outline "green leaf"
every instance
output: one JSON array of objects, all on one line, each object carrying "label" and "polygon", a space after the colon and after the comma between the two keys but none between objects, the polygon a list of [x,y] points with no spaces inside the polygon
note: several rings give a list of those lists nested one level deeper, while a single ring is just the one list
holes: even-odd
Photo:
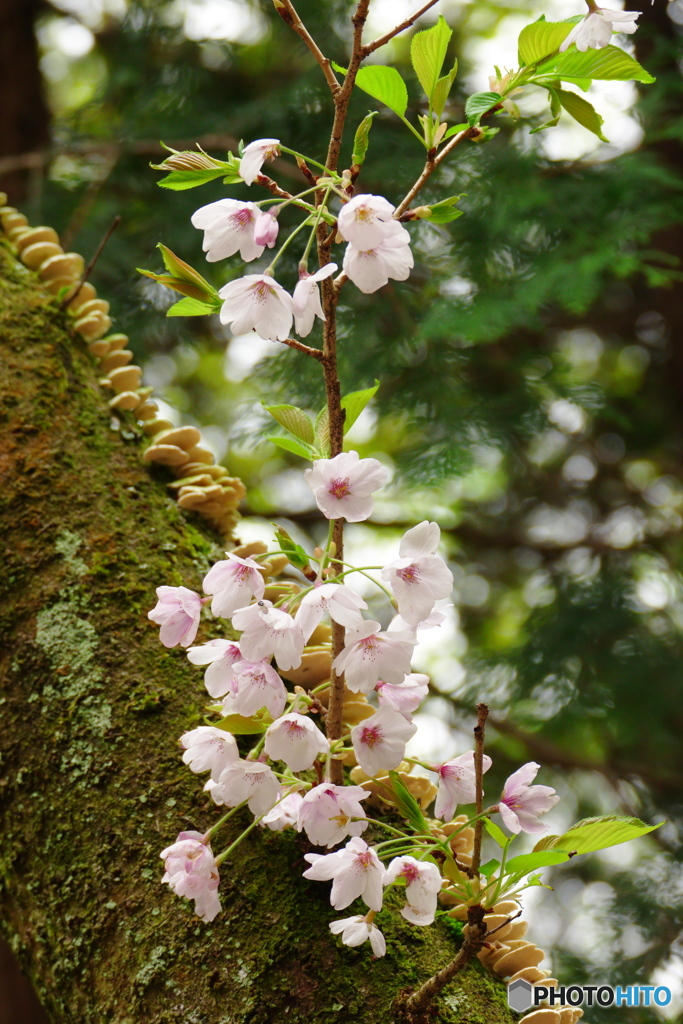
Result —
[{"label": "green leaf", "polygon": [[331,450],[329,418],[329,412],[326,405],[317,415],[315,425],[315,439],[318,450],[320,454],[324,458],[329,458]]},{"label": "green leaf", "polygon": [[340,403],[346,414],[344,424],[344,433],[346,434],[356,421],[361,413],[376,393],[381,383],[376,379],[374,387],[363,390],[350,393],[342,398]]},{"label": "green leaf", "polygon": [[546,836],[536,844],[535,851],[546,850],[555,850],[568,851],[573,854],[589,853],[614,846],[649,833],[664,825],[664,821],[653,826],[647,825],[638,819],[624,816],[610,815],[582,820],[561,836]]},{"label": "green leaf", "polygon": [[573,28],[575,24],[571,21],[551,22],[539,20],[521,30],[518,41],[519,66],[528,66],[555,52]]},{"label": "green leaf", "polygon": [[313,448],[309,446],[287,437],[275,436],[269,436],[267,439],[277,446],[310,461],[319,457],[317,452]]},{"label": "green leaf", "polygon": [[194,285],[187,281],[172,276],[167,274],[159,274],[140,268],[136,268],[137,272],[157,282],[182,294],[198,300],[202,302],[206,301],[207,297],[211,297],[213,301],[212,308],[218,308],[220,300],[214,290],[215,299],[204,289]]},{"label": "green leaf", "polygon": [[446,75],[439,78],[434,89],[432,96],[432,106],[435,113],[441,118],[442,113],[449,95],[458,70],[458,61],[456,59],[450,72]]},{"label": "green leaf", "polygon": [[459,124],[455,125],[449,128],[444,135],[442,141],[444,141],[450,137],[458,133],[471,127],[469,122]]},{"label": "green leaf", "polygon": [[356,78],[356,85],[370,95],[379,100],[401,117],[405,115],[408,102],[408,94],[406,85],[396,68],[378,65],[369,65],[359,69]]},{"label": "green leaf", "polygon": [[[225,176],[225,169],[216,169],[174,170],[164,178],[159,180],[157,184],[162,187],[178,191],[185,190],[199,186],[221,177]],[[238,178],[236,180],[242,180]]]},{"label": "green leaf", "polygon": [[509,845],[512,840],[513,836],[506,836],[496,823],[485,817],[483,820],[484,827],[493,840],[504,849]]},{"label": "green leaf", "polygon": [[546,850],[544,851],[536,851],[531,853],[518,856],[508,861],[505,867],[506,874],[513,875],[525,874],[541,867],[545,867],[565,862],[569,859],[569,853],[564,850]]},{"label": "green leaf", "polygon": [[295,437],[309,446],[313,445],[315,438],[313,425],[308,415],[301,409],[291,405],[285,405],[263,406],[275,420]]},{"label": "green leaf", "polygon": [[608,142],[602,131],[603,119],[597,112],[590,102],[572,92],[560,89],[555,89],[556,94],[562,106],[577,122],[597,136],[601,141]]},{"label": "green leaf", "polygon": [[246,735],[264,733],[272,722],[269,718],[265,721],[254,717],[245,717],[235,714],[223,718],[217,723],[213,723],[216,727],[236,735]]},{"label": "green leaf", "polygon": [[423,832],[427,830],[427,824],[418,803],[405,786],[397,772],[389,770],[388,774],[391,780],[393,790],[396,800],[397,806],[406,819],[419,832]]},{"label": "green leaf", "polygon": [[494,873],[500,866],[500,862],[495,859],[491,859],[480,867],[480,874],[484,875],[487,879],[491,877]]},{"label": "green leaf", "polygon": [[166,313],[166,317],[185,316],[193,316],[206,315],[214,312],[216,307],[212,304],[204,302],[192,297],[185,297],[170,307]]},{"label": "green leaf", "polygon": [[559,113],[557,116],[546,122],[531,129],[529,134],[535,134],[557,125],[559,121]]},{"label": "green leaf", "polygon": [[352,156],[352,165],[357,167],[363,164],[369,143],[369,135],[373,120],[377,114],[377,110],[368,113],[358,127],[355,133]]},{"label": "green leaf", "polygon": [[275,528],[275,536],[282,551],[286,553],[289,560],[295,567],[303,569],[309,565],[310,560],[306,551],[292,539],[285,529],[274,524]]},{"label": "green leaf", "polygon": [[495,92],[485,92],[481,93],[476,93],[469,97],[466,104],[465,112],[470,126],[477,124],[481,117],[493,107],[501,102],[501,96]]},{"label": "green leaf", "polygon": [[539,66],[536,73],[529,81],[535,81],[543,76],[552,75],[563,79],[574,78],[586,78],[594,80],[633,80],[650,84],[656,80],[632,57],[620,48],[610,45],[601,49],[589,49],[583,53],[572,47],[567,51],[557,55]]},{"label": "green leaf", "polygon": [[433,223],[447,223],[452,221],[463,215],[464,211],[460,210],[454,209],[455,205],[465,194],[450,197],[435,204],[429,205],[430,215],[423,218]]},{"label": "green leaf", "polygon": [[440,15],[436,24],[428,29],[416,33],[411,40],[411,62],[424,91],[431,105],[433,96],[447,52],[448,45],[452,35],[452,31],[448,26],[444,18]]}]

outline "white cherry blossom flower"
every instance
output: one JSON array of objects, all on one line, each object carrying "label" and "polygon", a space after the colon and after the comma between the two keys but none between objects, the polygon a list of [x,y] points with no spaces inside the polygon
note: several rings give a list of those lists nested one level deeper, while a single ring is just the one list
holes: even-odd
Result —
[{"label": "white cherry blossom flower", "polygon": [[369,194],[361,194],[356,196],[343,206],[338,216],[338,228],[343,239],[362,251],[372,249],[394,233],[393,228],[399,223],[391,218],[396,208],[386,198]]},{"label": "white cherry blossom flower", "polygon": [[270,811],[280,796],[280,786],[277,778],[267,765],[253,761],[238,760],[227,766],[222,772],[218,781],[210,779],[203,788],[209,792],[216,804],[234,807],[247,800],[249,809],[255,816],[261,816]]},{"label": "white cherry blossom flower", "polygon": [[442,625],[447,618],[446,611],[454,606],[452,605],[442,605],[440,609],[433,610],[430,615],[416,626],[410,625],[402,616],[398,615],[394,616],[389,626],[389,632],[396,632],[432,629]]},{"label": "white cherry blossom flower", "polygon": [[331,922],[329,927],[333,934],[341,934],[343,944],[350,946],[360,946],[364,941],[369,940],[375,956],[379,957],[386,954],[386,943],[383,935],[377,926],[373,923],[369,923],[363,916],[354,916],[349,918]]},{"label": "white cherry blossom flower", "polygon": [[300,337],[306,337],[312,329],[316,315],[322,320],[326,320],[322,307],[318,283],[335,273],[338,268],[336,263],[329,263],[311,275],[304,273],[295,287],[293,294],[293,307],[295,330]]},{"label": "white cherry blossom flower", "polygon": [[299,667],[305,642],[303,634],[292,616],[280,609],[275,608],[269,600],[261,600],[247,607],[239,609],[233,614],[232,621],[235,628],[243,631],[240,641],[240,648],[245,658],[251,661],[258,661],[275,656],[279,667],[283,671]]},{"label": "white cherry blossom flower", "polygon": [[375,686],[380,707],[385,706],[391,707],[405,717],[415,712],[428,693],[429,683],[429,678],[426,674],[412,673],[407,675],[401,684],[392,684],[380,681]]},{"label": "white cherry blossom flower", "polygon": [[217,781],[223,769],[239,758],[239,754],[236,742],[233,736],[224,730],[213,726],[201,726],[184,734],[180,739],[180,743],[185,749],[183,760],[190,768],[192,772],[197,773],[210,770],[212,778]]},{"label": "white cherry blossom flower", "polygon": [[265,245],[255,242],[254,231],[256,222],[259,215],[259,209],[254,203],[237,201],[225,198],[201,207],[190,217],[193,226],[204,231],[203,249],[207,254],[206,261],[213,262],[232,256],[238,251],[245,262],[249,262],[261,256]]},{"label": "white cherry blossom flower", "polygon": [[389,279],[404,280],[408,278],[414,262],[411,250],[409,233],[396,222],[392,222],[395,226],[394,230],[376,246],[368,250],[362,250],[351,244],[347,246],[343,261],[343,270],[354,284],[365,294],[373,293],[388,283]]},{"label": "white cherry blossom flower", "polygon": [[357,522],[367,519],[373,508],[372,493],[384,485],[388,475],[387,469],[375,458],[360,459],[357,452],[339,453],[335,458],[315,460],[312,468],[305,471],[304,476],[315,497],[318,507],[328,519],[343,518],[350,522]]},{"label": "white cherry blossom flower", "polygon": [[339,786],[327,783],[322,783],[308,791],[303,798],[297,821],[297,831],[305,830],[313,845],[330,847],[336,845],[348,836],[359,836],[367,826],[367,820],[354,821],[353,818],[365,819],[365,813],[359,801],[369,797],[369,792],[361,786]]},{"label": "white cherry blossom flower", "polygon": [[264,578],[259,570],[259,563],[251,558],[243,558],[227,552],[227,558],[214,564],[205,577],[203,583],[204,593],[213,596],[211,611],[215,616],[229,618],[239,608],[243,608],[253,595],[258,600],[263,597],[265,586]]},{"label": "white cherry blossom flower", "polygon": [[256,221],[254,228],[254,239],[257,245],[273,248],[277,239],[279,230],[279,225],[276,212],[271,210],[261,212]]},{"label": "white cherry blossom flower", "polygon": [[432,924],[436,914],[438,895],[442,885],[441,873],[434,863],[419,861],[410,856],[402,856],[392,860],[383,877],[383,885],[388,885],[400,879],[406,880],[406,904],[401,911],[402,916],[413,924],[424,926]]},{"label": "white cherry blossom flower", "polygon": [[596,48],[603,48],[610,44],[613,31],[629,34],[633,34],[637,29],[636,21],[642,12],[630,11],[620,11],[598,8],[587,15],[571,31],[559,47],[560,52],[566,51],[572,43],[576,45],[577,50],[584,52],[589,49]]},{"label": "white cherry blossom flower", "polygon": [[440,538],[440,530],[437,524],[425,521],[406,532],[401,541],[399,549],[400,558],[386,566],[382,571],[382,578],[390,584],[397,599],[400,616],[414,628],[429,617],[437,600],[448,597],[453,589],[453,574],[442,559],[436,553]]},{"label": "white cherry blossom flower", "polygon": [[517,834],[521,831],[531,834],[539,834],[547,832],[549,827],[541,824],[538,818],[553,808],[561,798],[551,787],[539,785],[530,785],[541,766],[534,762],[529,762],[512,774],[506,781],[498,808],[504,823],[511,832]]},{"label": "white cherry blossom flower", "polygon": [[351,730],[351,739],[356,758],[364,772],[372,778],[381,771],[389,771],[395,769],[404,758],[407,741],[415,735],[417,728],[412,722],[408,722],[402,714],[392,708],[384,706]]},{"label": "white cherry blossom flower", "polygon": [[354,591],[344,584],[327,583],[317,585],[303,597],[295,616],[295,620],[307,641],[326,613],[336,622],[348,628],[359,628],[363,621],[360,611],[367,608],[366,602]]},{"label": "white cherry blossom flower", "polygon": [[325,881],[333,880],[330,899],[332,907],[337,910],[345,909],[356,899],[360,897],[371,910],[379,911],[382,907],[383,895],[382,881],[384,873],[383,867],[375,852],[360,838],[354,837],[347,844],[344,849],[327,855],[305,854],[304,858],[312,866],[302,873],[306,879]]},{"label": "white cherry blossom flower", "polygon": [[203,842],[204,837],[199,832],[189,831],[179,833],[176,843],[163,850],[160,856],[164,859],[165,873],[162,879],[177,895],[186,897],[195,901],[195,912],[202,919],[209,922],[215,918],[221,908],[217,892],[219,876],[211,848]]},{"label": "white cherry blossom flower", "polygon": [[251,185],[260,173],[263,164],[266,160],[270,160],[279,155],[280,151],[279,147],[280,143],[278,139],[260,139],[249,143],[244,149],[240,162],[240,174],[246,185]]},{"label": "white cherry blossom flower", "polygon": [[205,686],[210,696],[217,698],[221,698],[229,692],[233,676],[233,668],[236,662],[243,660],[243,656],[237,643],[221,638],[216,638],[204,644],[188,648],[187,652],[188,660],[194,665],[208,665],[204,678]]},{"label": "white cherry blossom flower", "polygon": [[282,831],[286,828],[296,826],[299,811],[303,798],[297,790],[289,793],[274,806],[262,819],[259,824],[273,831]]},{"label": "white cherry blossom flower", "polygon": [[219,316],[222,324],[230,324],[233,335],[244,334],[253,329],[263,338],[269,340],[282,340],[288,337],[293,324],[293,299],[272,277],[266,275],[250,274],[229,282],[219,290],[219,295],[223,300]]},{"label": "white cherry blossom flower", "polygon": [[263,707],[267,708],[272,717],[276,718],[282,714],[287,701],[287,691],[279,675],[267,660],[255,662],[243,660],[234,664],[230,691],[223,701],[223,715],[239,714],[244,717],[250,717]]},{"label": "white cherry blossom flower", "polygon": [[368,619],[359,630],[349,630],[346,635],[346,645],[333,662],[333,668],[338,674],[345,673],[346,687],[353,692],[370,693],[379,680],[391,683],[401,683],[410,671],[410,663],[415,643],[414,634],[383,632],[379,623]]},{"label": "white cherry blossom flower", "polygon": [[[456,806],[461,803],[465,804],[474,803],[476,799],[476,779],[474,763],[474,751],[470,750],[465,753],[445,763],[435,766],[434,770],[439,774],[439,784],[434,813],[436,817],[449,822],[454,816]],[[492,763],[491,758],[483,754],[483,772],[487,771]]]},{"label": "white cherry blossom flower", "polygon": [[279,718],[270,725],[266,733],[265,752],[273,760],[284,761],[293,772],[300,772],[311,768],[318,755],[329,753],[330,747],[328,739],[307,716],[296,713],[291,713]]},{"label": "white cherry blossom flower", "polygon": [[184,587],[174,587],[163,586],[156,588],[158,601],[156,605],[147,615],[150,620],[161,626],[160,639],[163,645],[169,648],[179,644],[184,647],[190,646],[196,637],[201,615],[202,601],[199,595]]}]

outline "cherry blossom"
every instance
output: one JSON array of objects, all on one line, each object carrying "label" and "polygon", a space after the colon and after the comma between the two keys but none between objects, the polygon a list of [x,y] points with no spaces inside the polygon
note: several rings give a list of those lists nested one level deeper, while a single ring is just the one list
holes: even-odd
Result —
[{"label": "cherry blossom", "polygon": [[249,143],[244,149],[240,163],[240,174],[246,185],[251,185],[260,173],[264,161],[272,159],[279,154],[279,139],[260,139]]},{"label": "cherry blossom", "polygon": [[385,706],[391,707],[405,717],[416,711],[428,692],[429,684],[429,676],[418,673],[411,673],[405,677],[404,681],[399,684],[392,684],[380,681],[375,686],[380,707]]},{"label": "cherry blossom", "polygon": [[633,34],[637,29],[636,21],[642,12],[628,11],[620,11],[599,8],[593,10],[580,22],[574,27],[559,47],[560,52],[566,51],[572,43],[576,45],[577,50],[584,52],[590,48],[603,48],[610,44],[613,31],[629,34]]},{"label": "cherry blossom", "polygon": [[291,791],[272,808],[260,821],[260,825],[274,831],[282,831],[286,828],[296,826],[299,810],[303,799],[299,791]]},{"label": "cherry blossom", "polygon": [[350,522],[358,522],[368,518],[374,508],[371,494],[386,483],[388,471],[379,461],[373,458],[360,459],[356,451],[341,453],[333,458],[314,461],[312,468],[305,471],[304,476],[315,497],[318,507],[328,519],[343,518]]},{"label": "cherry blossom", "polygon": [[432,629],[442,625],[447,619],[446,611],[454,606],[450,604],[442,606],[440,610],[434,609],[430,615],[416,626],[409,624],[402,616],[398,615],[394,616],[389,626],[389,632],[396,632]]},{"label": "cherry blossom", "polygon": [[330,745],[326,737],[307,716],[296,713],[292,713],[279,718],[270,725],[266,733],[265,752],[273,760],[284,761],[292,771],[299,772],[311,768],[318,755],[329,753]]},{"label": "cherry blossom", "polygon": [[239,608],[243,607],[254,595],[258,600],[263,597],[265,586],[264,578],[259,570],[259,565],[253,558],[243,558],[227,552],[227,558],[214,564],[205,577],[203,583],[204,593],[213,596],[211,611],[215,616],[230,617]]},{"label": "cherry blossom", "polygon": [[442,885],[442,878],[438,867],[433,863],[419,861],[410,856],[402,856],[392,860],[383,877],[383,885],[388,885],[400,879],[406,880],[406,904],[401,911],[402,916],[413,924],[424,926],[432,924],[436,914],[438,895]]},{"label": "cherry blossom", "polygon": [[382,578],[390,583],[397,599],[400,616],[414,628],[429,616],[437,600],[448,597],[452,592],[453,576],[443,560],[435,554],[440,540],[440,529],[436,523],[425,521],[406,532],[401,541],[399,549],[400,558],[386,566],[382,571]]},{"label": "cherry blossom", "polygon": [[304,271],[293,292],[293,306],[295,329],[297,334],[301,337],[306,337],[312,329],[316,315],[322,320],[326,320],[322,307],[318,283],[335,273],[338,268],[337,263],[329,263],[311,275]]},{"label": "cherry blossom", "polygon": [[280,794],[280,786],[277,778],[267,765],[253,761],[238,760],[227,766],[221,774],[218,781],[210,779],[203,788],[210,793],[216,804],[234,807],[246,801],[251,812],[257,816],[264,815],[272,809]]},{"label": "cherry blossom", "polygon": [[221,638],[216,638],[204,644],[189,648],[187,652],[188,660],[194,665],[208,665],[204,678],[205,686],[210,696],[217,698],[222,697],[229,692],[233,676],[233,668],[236,662],[243,660],[243,656],[237,643]]},{"label": "cherry blossom", "polygon": [[353,821],[354,818],[365,819],[365,813],[359,801],[369,797],[369,792],[361,786],[339,786],[327,783],[323,783],[311,789],[303,798],[297,821],[297,831],[305,830],[310,840],[314,845],[330,847],[336,845],[348,836],[359,836],[367,826],[367,820]]},{"label": "cherry blossom", "polygon": [[184,647],[190,646],[196,637],[201,615],[202,601],[199,595],[184,587],[174,587],[163,586],[156,588],[158,603],[148,614],[148,618],[161,626],[160,635],[161,644],[169,648],[179,644]]},{"label": "cherry blossom", "polygon": [[379,680],[391,683],[401,683],[410,671],[410,662],[414,646],[413,634],[382,632],[379,622],[367,619],[359,629],[348,631],[346,635],[346,645],[333,662],[333,669],[340,674],[344,671],[347,688],[354,692],[370,693]]},{"label": "cherry blossom", "polygon": [[404,758],[407,741],[417,732],[417,727],[396,710],[385,706],[351,730],[351,739],[356,757],[362,769],[371,777],[376,775],[381,771],[388,771],[396,768]]},{"label": "cherry blossom", "polygon": [[244,717],[252,717],[261,707],[266,707],[272,717],[276,718],[282,714],[287,701],[287,691],[279,675],[266,659],[255,662],[243,660],[235,663],[229,692],[223,701],[223,715],[239,714]]},{"label": "cherry blossom", "polygon": [[165,862],[165,873],[162,879],[177,895],[186,897],[195,901],[195,912],[202,919],[209,922],[215,918],[221,908],[217,892],[219,876],[211,848],[203,842],[204,837],[199,832],[189,831],[179,833],[176,842],[162,851],[161,856]]},{"label": "cherry blossom", "polygon": [[263,338],[269,340],[282,340],[288,337],[293,324],[293,299],[272,277],[266,275],[250,274],[229,282],[219,290],[219,295],[223,300],[219,316],[222,324],[230,324],[233,335],[244,334],[253,329]]},{"label": "cherry blossom", "polygon": [[307,641],[326,612],[336,622],[349,628],[361,628],[363,620],[360,611],[367,608],[366,602],[354,591],[342,584],[328,583],[317,585],[303,597],[295,616],[295,620]]},{"label": "cherry blossom", "polygon": [[347,247],[343,261],[343,270],[354,284],[365,294],[373,293],[388,283],[389,279],[404,280],[408,278],[414,262],[409,242],[410,234],[395,221],[395,229],[379,244],[368,250],[360,249],[350,243]]},{"label": "cherry blossom", "polygon": [[341,934],[342,942],[349,946],[357,946],[369,939],[374,955],[378,957],[385,955],[386,951],[386,943],[383,935],[378,927],[361,916],[354,916],[349,918],[331,922],[329,926],[333,934]]},{"label": "cherry blossom", "polygon": [[284,671],[299,667],[305,642],[303,634],[292,616],[280,609],[275,608],[269,600],[261,600],[247,607],[239,609],[233,614],[232,621],[235,628],[243,631],[240,641],[240,648],[245,658],[251,661],[258,661],[275,656],[279,667]]},{"label": "cherry blossom", "polygon": [[213,726],[200,726],[182,735],[179,742],[185,749],[183,760],[190,768],[192,772],[197,773],[210,770],[212,779],[217,781],[223,769],[239,758],[239,754],[236,742],[233,736],[224,730]]},{"label": "cherry blossom", "polygon": [[312,866],[303,872],[303,877],[313,880],[326,881],[333,880],[330,899],[332,907],[338,910],[345,909],[359,896],[370,909],[377,911],[382,909],[383,893],[382,881],[384,869],[374,850],[367,846],[363,839],[354,837],[347,844],[344,849],[327,855],[305,854],[304,858]]},{"label": "cherry blossom", "polygon": [[539,785],[530,785],[541,766],[533,761],[522,766],[508,778],[505,784],[498,808],[504,823],[510,831],[516,834],[522,831],[531,834],[540,834],[548,831],[548,826],[541,825],[537,818],[554,807],[561,797],[551,787]]},{"label": "cherry blossom", "polygon": [[259,208],[253,203],[225,198],[201,207],[191,217],[192,226],[204,230],[203,250],[207,253],[206,260],[212,263],[234,255],[239,250],[242,260],[249,262],[261,256],[265,246],[255,241],[254,230],[259,214]]},{"label": "cherry blossom", "polygon": [[277,218],[277,213],[272,210],[260,212],[254,227],[254,239],[257,245],[273,248],[277,239],[279,230],[279,224]]},{"label": "cherry blossom", "polygon": [[383,197],[369,194],[361,194],[356,196],[343,206],[338,216],[338,228],[343,239],[361,250],[369,250],[380,244],[394,233],[394,226],[399,224],[391,218],[396,208]]},{"label": "cherry blossom", "polygon": [[[453,818],[456,806],[461,803],[466,804],[476,802],[476,780],[474,762],[474,751],[470,750],[465,753],[445,763],[435,766],[434,770],[439,774],[439,785],[434,812],[435,816],[445,821]],[[483,773],[491,767],[491,758],[483,754]]]}]

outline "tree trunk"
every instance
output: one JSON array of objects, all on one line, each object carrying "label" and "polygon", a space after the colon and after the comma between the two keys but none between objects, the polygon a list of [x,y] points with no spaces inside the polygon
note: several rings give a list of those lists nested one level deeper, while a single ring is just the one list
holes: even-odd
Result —
[{"label": "tree trunk", "polygon": [[[141,465],[137,427],[112,421],[98,388],[96,372],[82,342],[71,335],[54,301],[0,239],[0,342],[3,346],[0,466],[0,518],[4,551],[0,613],[2,699],[0,897],[2,927],[53,1020],[83,1024],[260,1024],[267,1021],[376,1023],[392,1021],[391,1003],[400,990],[414,988],[454,957],[458,945],[444,926],[422,929],[409,926],[396,914],[386,914],[387,957],[372,962],[369,947],[347,949],[329,934],[329,886],[301,879],[306,839],[294,833],[254,832],[221,867],[223,911],[211,926],[200,922],[189,904],[162,886],[159,852],[186,828],[208,829],[219,814],[180,759],[176,737],[201,719],[204,698],[201,678],[180,650],[165,650],[147,616],[157,584],[198,586],[218,548],[188,521]],[[476,1024],[511,1024],[504,987],[474,963],[440,999],[437,1021]],[[233,836],[251,820],[247,814],[235,824]]]}]

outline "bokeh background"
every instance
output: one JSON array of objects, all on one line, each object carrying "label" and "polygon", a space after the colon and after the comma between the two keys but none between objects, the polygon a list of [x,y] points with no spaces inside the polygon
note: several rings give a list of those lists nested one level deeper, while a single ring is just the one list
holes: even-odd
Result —
[{"label": "bokeh background", "polygon": [[[418,661],[434,680],[413,749],[444,759],[469,747],[474,703],[491,703],[489,794],[523,761],[543,763],[540,781],[555,786],[563,798],[549,819],[555,833],[583,816],[616,811],[666,823],[652,838],[572,862],[551,875],[553,890],[535,890],[527,901],[533,939],[547,951],[554,971],[564,983],[668,984],[675,996],[669,1008],[589,1011],[590,1021],[632,1024],[675,1019],[683,1007],[681,854],[678,840],[683,812],[683,295],[683,212],[682,1],[629,4],[642,11],[638,33],[622,41],[655,76],[656,84],[600,83],[592,98],[605,117],[608,145],[563,117],[558,128],[530,135],[547,117],[541,89],[521,97],[522,123],[498,117],[499,134],[487,144],[463,146],[424,193],[426,201],[464,192],[462,219],[441,228],[422,225],[415,235],[415,274],[368,298],[349,288],[342,307],[342,382],[346,391],[382,380],[377,399],[350,435],[361,455],[378,455],[392,470],[392,486],[368,523],[348,528],[350,547],[365,562],[393,556],[402,531],[426,517],[439,521],[456,580],[455,603],[444,626],[426,635]],[[271,520],[281,521],[297,539],[318,539],[323,529],[297,460],[262,440],[269,426],[260,402],[292,401],[314,411],[323,403],[321,381],[296,354],[252,337],[231,337],[215,318],[164,318],[174,294],[135,273],[136,266],[162,271],[155,245],[161,240],[220,286],[237,268],[205,263],[190,214],[227,193],[219,182],[179,194],[158,188],[149,164],[163,158],[162,142],[180,149],[198,143],[218,158],[242,140],[271,136],[322,159],[330,121],[329,98],[318,69],[266,0],[0,0],[0,185],[35,224],[48,223],[88,259],[116,214],[122,217],[92,276],[172,420],[198,424],[216,453],[248,486],[241,536],[266,538]],[[467,93],[485,90],[494,65],[514,67],[518,30],[543,12],[550,21],[582,12],[573,0],[441,0],[461,63],[447,116],[458,124]],[[420,169],[421,153],[407,130],[383,107],[373,128],[362,188],[398,201]],[[347,0],[301,0],[299,12],[331,57],[343,62],[348,42]],[[4,949],[0,961],[0,1024],[41,1024],[44,1018]],[[374,55],[406,72],[414,121],[421,100],[409,63],[407,37]],[[372,0],[369,35],[379,34],[412,10],[404,0]],[[360,93],[352,103],[351,124],[377,105]],[[281,162],[273,173],[288,187],[297,183],[297,169]],[[294,259],[282,262],[284,278],[294,273]],[[254,198],[242,186],[229,195]]]}]

